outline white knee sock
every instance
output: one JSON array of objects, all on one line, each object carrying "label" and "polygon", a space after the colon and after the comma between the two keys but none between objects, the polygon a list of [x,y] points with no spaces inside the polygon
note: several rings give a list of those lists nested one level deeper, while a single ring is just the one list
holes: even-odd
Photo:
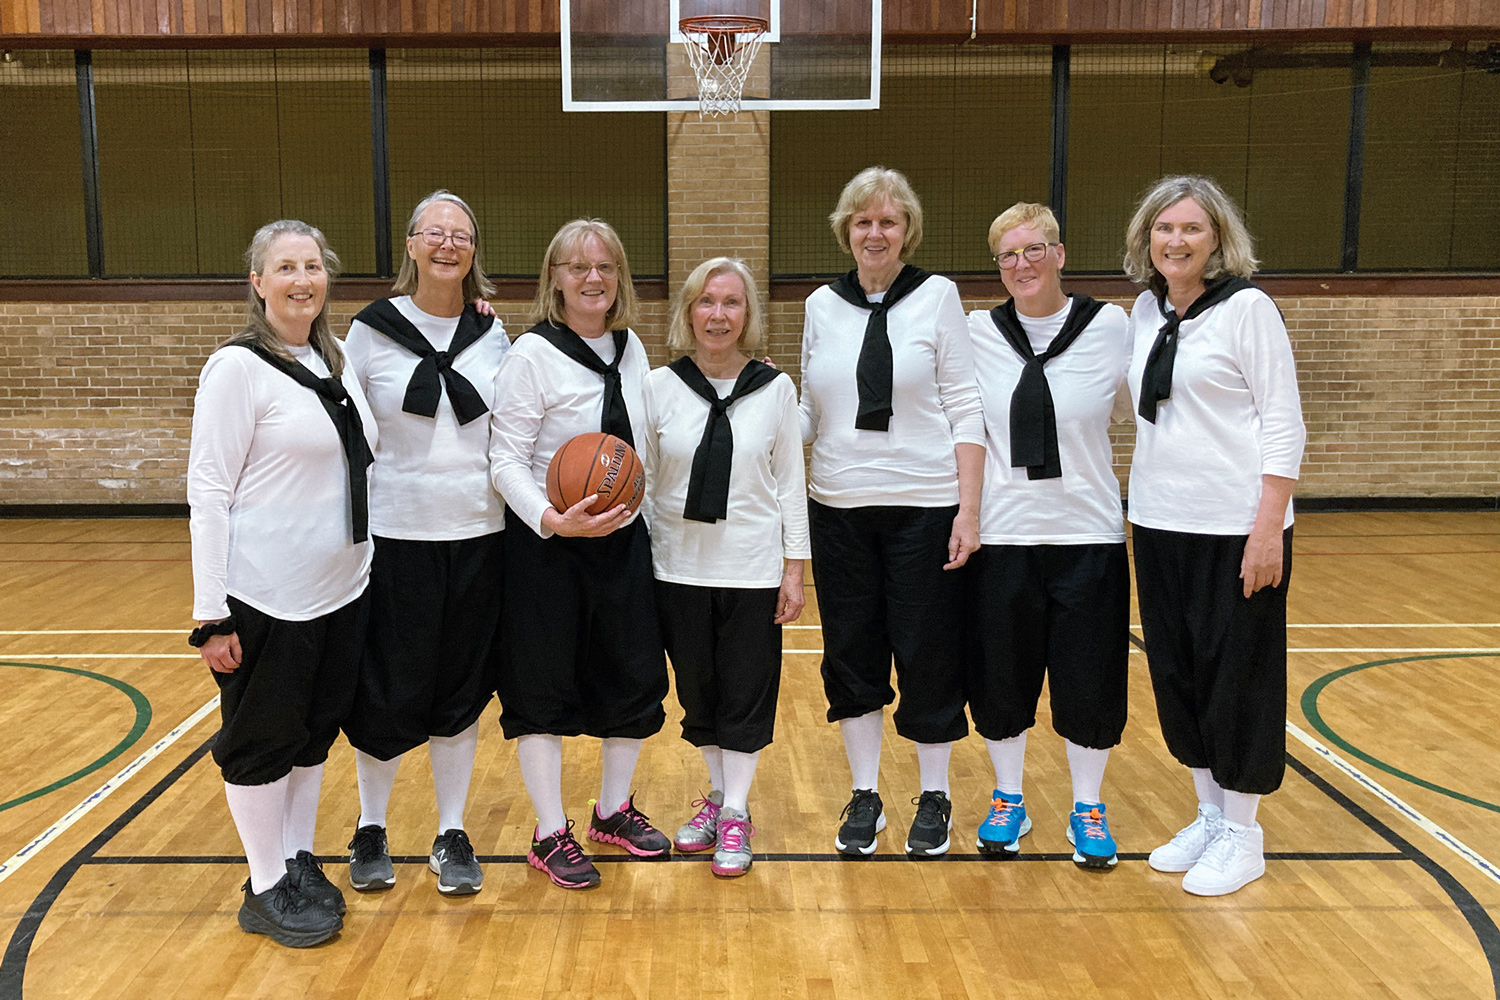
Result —
[{"label": "white knee sock", "polygon": [[446,737],[433,736],[429,740],[429,752],[438,812],[438,834],[454,829],[464,830],[464,811],[474,767],[479,725],[477,721],[457,735]]},{"label": "white knee sock", "polygon": [[851,788],[864,789],[878,790],[880,755],[883,731],[883,710],[878,710],[861,716],[840,720],[839,724],[851,773]]},{"label": "white knee sock", "polygon": [[285,858],[290,858],[300,851],[313,852],[320,791],[324,768],[323,763],[312,767],[294,767],[290,773],[286,799],[287,804],[283,822],[283,849]]},{"label": "white knee sock", "polygon": [[358,790],[361,809],[357,827],[373,825],[384,828],[387,824],[387,808],[402,757],[400,755],[384,761],[356,749],[355,756]]},{"label": "white knee sock", "polygon": [[1191,768],[1191,772],[1199,802],[1211,804],[1222,810],[1225,803],[1223,789],[1215,782],[1209,769],[1205,768]]},{"label": "white knee sock", "polygon": [[257,894],[267,891],[286,873],[285,862],[287,855],[283,848],[283,828],[290,781],[289,776],[267,784],[257,785],[241,785],[225,783],[226,800],[249,863],[252,892]]},{"label": "white knee sock", "polygon": [[629,800],[636,765],[642,746],[642,740],[618,737],[601,740],[601,780],[600,793],[597,803],[599,817],[606,818],[618,812]]},{"label": "white knee sock", "polygon": [[711,790],[723,792],[725,779],[724,775],[723,752],[718,746],[704,746],[699,748],[708,771]]},{"label": "white knee sock", "polygon": [[952,743],[946,742],[929,744],[919,743],[915,744],[918,758],[921,791],[939,791],[949,794],[949,765]]},{"label": "white knee sock", "polygon": [[1064,741],[1071,775],[1074,802],[1094,804],[1100,803],[1102,781],[1110,752],[1109,748],[1099,749],[1084,747],[1069,741]]},{"label": "white knee sock", "polygon": [[563,829],[567,821],[561,795],[562,749],[562,737],[548,734],[522,735],[517,741],[517,754],[523,781],[537,817],[537,832],[542,838]]},{"label": "white knee sock", "polygon": [[1235,792],[1227,789],[1222,791],[1223,797],[1222,810],[1227,821],[1241,826],[1250,827],[1255,825],[1260,796],[1256,794]]},{"label": "white knee sock", "polygon": [[748,753],[724,750],[722,754],[724,807],[748,812],[748,796],[760,755],[759,751]]},{"label": "white knee sock", "polygon": [[1027,732],[1023,732],[1017,736],[1001,740],[985,740],[991,759],[995,774],[995,788],[1008,795],[1022,795],[1022,789]]}]

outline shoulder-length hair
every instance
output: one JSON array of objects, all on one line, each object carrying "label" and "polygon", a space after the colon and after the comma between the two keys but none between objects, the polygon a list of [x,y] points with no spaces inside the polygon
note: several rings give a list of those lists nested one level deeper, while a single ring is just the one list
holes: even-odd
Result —
[{"label": "shoulder-length hair", "polygon": [[907,224],[907,231],[898,258],[905,262],[921,243],[923,232],[923,220],[921,204],[907,178],[899,171],[881,166],[872,166],[860,172],[846,185],[841,193],[836,207],[829,217],[831,228],[842,251],[852,253],[849,235],[852,218],[881,198],[886,198],[905,213]]},{"label": "shoulder-length hair", "polygon": [[1146,285],[1159,296],[1166,293],[1166,282],[1151,262],[1151,231],[1157,217],[1170,206],[1190,197],[1204,209],[1218,242],[1205,267],[1204,280],[1210,280],[1228,273],[1249,278],[1258,266],[1252,240],[1237,204],[1210,178],[1198,175],[1170,175],[1159,180],[1143,197],[1127,227],[1124,272],[1134,281]]},{"label": "shoulder-length hair", "polygon": [[[489,298],[495,295],[495,288],[485,274],[482,263],[482,243],[476,215],[464,200],[444,189],[438,189],[422,199],[413,210],[406,229],[407,238],[415,235],[422,215],[430,205],[442,202],[454,204],[462,210],[468,218],[473,238],[473,254],[469,271],[464,277],[462,293],[465,303],[471,303],[478,298]],[[403,250],[403,258],[392,291],[399,295],[412,295],[417,291],[419,278],[414,259]]]},{"label": "shoulder-length hair", "polygon": [[740,350],[753,351],[759,347],[763,336],[763,321],[756,283],[750,270],[740,258],[716,257],[703,262],[694,269],[686,279],[672,307],[666,347],[680,353],[692,353],[697,345],[692,326],[692,310],[710,279],[725,274],[736,274],[744,284],[745,310],[744,325],[737,343]]},{"label": "shoulder-length hair", "polygon": [[611,330],[632,327],[637,320],[637,300],[623,244],[612,226],[600,219],[575,219],[561,227],[552,239],[544,256],[531,315],[532,322],[548,321],[560,325],[565,324],[563,296],[555,278],[555,266],[570,261],[588,235],[596,235],[617,267],[618,276],[615,300],[605,317],[605,328]]},{"label": "shoulder-length hair", "polygon": [[[340,266],[339,258],[330,248],[323,232],[300,220],[280,220],[264,225],[258,229],[245,253],[248,271],[258,275],[264,274],[268,256],[274,241],[285,234],[312,237],[319,250],[324,269],[329,278],[327,294],[322,308],[312,324],[309,343],[323,359],[333,377],[340,377],[344,366],[344,356],[332,332],[329,316],[332,284]],[[241,344],[253,344],[287,361],[295,361],[282,338],[269,323],[264,300],[251,284],[247,299],[247,313],[244,327],[222,344],[220,348]]]}]

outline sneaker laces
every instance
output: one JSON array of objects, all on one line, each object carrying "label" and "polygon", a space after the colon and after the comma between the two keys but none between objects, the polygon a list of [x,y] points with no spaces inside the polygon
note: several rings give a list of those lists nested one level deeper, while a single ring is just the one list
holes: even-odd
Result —
[{"label": "sneaker laces", "polygon": [[690,807],[697,807],[697,812],[685,825],[697,831],[706,831],[708,827],[716,818],[721,807],[706,798],[700,798],[690,803]]},{"label": "sneaker laces", "polygon": [[942,826],[945,822],[942,812],[942,800],[938,794],[925,793],[909,800],[918,807],[915,820],[918,825],[929,826]]},{"label": "sneaker laces", "polygon": [[364,826],[357,829],[348,847],[356,857],[362,860],[367,860],[384,852],[384,837],[380,827],[374,826]]},{"label": "sneaker laces", "polygon": [[472,845],[465,831],[460,829],[451,831],[447,838],[446,848],[449,861],[461,865],[468,865],[475,862],[475,854]]},{"label": "sneaker laces", "polygon": [[548,859],[553,854],[561,852],[565,861],[574,864],[578,864],[586,860],[583,852],[572,833],[574,821],[570,819],[562,830],[552,835],[555,845],[552,851],[548,855]]},{"label": "sneaker laces", "polygon": [[877,812],[876,802],[879,794],[872,790],[864,789],[856,789],[840,816],[841,820],[848,819],[852,822],[856,822],[865,813],[873,814]]},{"label": "sneaker laces", "polygon": [[1011,802],[998,796],[992,798],[991,807],[992,814],[987,821],[996,825],[1006,825],[1009,821],[1013,810],[1017,810],[1023,807],[1023,802]]},{"label": "sneaker laces", "polygon": [[748,853],[748,839],[755,834],[755,828],[749,819],[735,818],[722,819],[719,828],[719,850],[731,853]]},{"label": "sneaker laces", "polygon": [[1238,850],[1248,831],[1232,829],[1227,823],[1221,823],[1215,835],[1203,852],[1198,863],[1217,871],[1227,871],[1231,860]]},{"label": "sneaker laces", "polygon": [[1079,812],[1072,814],[1079,819],[1082,825],[1083,836],[1090,839],[1102,840],[1106,838],[1103,821],[1104,817],[1097,808],[1092,808],[1085,812]]},{"label": "sneaker laces", "polygon": [[[282,878],[269,890],[274,894],[270,902],[271,909],[288,913],[299,913],[315,904],[313,900],[299,889],[290,879]],[[253,885],[248,878],[242,888],[253,895]]]},{"label": "sneaker laces", "polygon": [[644,835],[653,830],[648,817],[633,805],[633,794],[625,805],[620,809],[616,815],[607,819],[617,820],[620,826],[630,826],[633,833]]}]

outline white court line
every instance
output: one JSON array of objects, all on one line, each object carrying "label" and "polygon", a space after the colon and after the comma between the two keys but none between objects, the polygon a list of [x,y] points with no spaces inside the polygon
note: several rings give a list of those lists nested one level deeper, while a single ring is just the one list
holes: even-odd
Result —
[{"label": "white court line", "polygon": [[[1500,623],[1429,623],[1348,623],[1330,624],[1308,623],[1291,623],[1285,626],[1289,629],[1368,629],[1380,628],[1395,629],[1421,629],[1425,628],[1440,629],[1463,628],[1500,628]],[[782,625],[783,629],[806,630],[820,629],[821,625]],[[50,634],[48,633],[10,633],[0,632],[0,634]],[[1139,631],[1141,626],[1137,623],[1130,627]]]},{"label": "white court line", "polygon": [[178,635],[190,629],[121,629],[87,630],[60,629],[52,630],[0,630],[0,635],[122,635]]},{"label": "white court line", "polygon": [[0,866],[0,882],[2,882],[113,793],[192,728],[219,705],[220,695],[216,695],[152,746],[74,807]]},{"label": "white court line", "polygon": [[1436,824],[1381,785],[1303,731],[1288,719],[1285,727],[1290,734],[1431,836],[1470,864],[1491,880],[1500,883],[1500,869],[1461,841]]},{"label": "white court line", "polygon": [[[1446,653],[1461,655],[1500,653],[1500,649],[1493,647],[1403,647],[1302,647],[1288,649],[1287,653],[1351,653],[1379,655],[1409,653]],[[821,654],[825,651],[820,648],[783,648],[783,655],[800,654]],[[1132,655],[1144,655],[1145,651],[1132,646],[1129,651]]]},{"label": "white court line", "polygon": [[127,654],[119,653],[68,653],[0,652],[0,659],[82,660],[95,659],[191,659],[196,660],[201,658],[199,653],[152,653],[148,652]]}]

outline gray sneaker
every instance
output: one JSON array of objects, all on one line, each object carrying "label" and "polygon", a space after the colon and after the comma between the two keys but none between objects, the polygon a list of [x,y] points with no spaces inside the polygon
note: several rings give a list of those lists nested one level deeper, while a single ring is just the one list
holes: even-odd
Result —
[{"label": "gray sneaker", "polygon": [[747,812],[725,807],[720,810],[718,817],[718,843],[711,862],[711,870],[714,875],[725,877],[735,877],[746,874],[754,862],[751,841],[754,830]]},{"label": "gray sneaker", "polygon": [[714,848],[717,842],[717,822],[723,802],[723,796],[721,792],[714,790],[706,797],[694,801],[692,805],[700,807],[697,813],[677,831],[673,842],[678,851],[685,853],[695,853]]},{"label": "gray sneaker", "polygon": [[429,869],[438,875],[438,891],[445,895],[466,895],[478,893],[482,889],[483,871],[476,859],[474,851],[465,831],[461,829],[448,829],[435,839],[429,861]]},{"label": "gray sneaker", "polygon": [[382,826],[366,825],[357,829],[349,845],[351,851],[349,863],[350,884],[357,892],[372,892],[388,890],[395,884],[395,872],[388,851],[386,833]]}]

